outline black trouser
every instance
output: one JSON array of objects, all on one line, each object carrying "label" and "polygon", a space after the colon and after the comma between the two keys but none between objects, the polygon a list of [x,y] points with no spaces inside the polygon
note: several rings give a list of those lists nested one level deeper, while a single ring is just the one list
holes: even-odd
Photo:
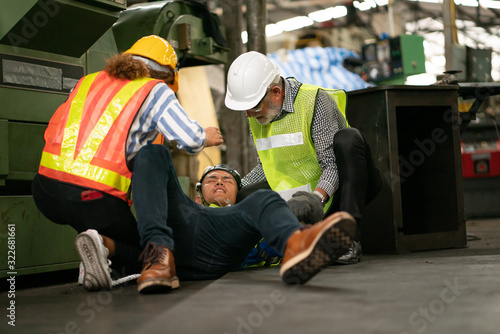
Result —
[{"label": "black trouser", "polygon": [[373,159],[371,155],[370,148],[363,135],[356,128],[347,128],[338,131],[334,137],[334,149],[337,165],[339,180],[339,187],[333,197],[333,202],[325,215],[329,215],[337,211],[345,211],[350,213],[358,222],[361,220],[364,207],[376,197],[382,188],[382,182],[379,171],[374,165]]},{"label": "black trouser", "polygon": [[116,197],[103,193],[101,198],[86,200],[82,200],[82,192],[88,189],[59,181],[37,174],[34,179],[32,186],[33,197],[38,208],[48,219],[57,224],[70,225],[80,234],[88,229],[95,229],[102,235],[110,237],[115,243],[115,255],[111,259],[115,277],[138,273],[141,269],[138,258],[142,249],[139,244],[139,236],[137,232],[137,224],[135,218],[126,202]]},{"label": "black trouser", "polygon": [[205,207],[194,202],[184,194],[177,178],[170,152],[163,145],[149,145],[142,148],[134,159],[132,180],[134,200],[138,221],[136,221],[125,201],[106,195],[98,199],[82,202],[81,193],[85,189],[46,178],[38,175],[33,184],[33,194],[38,208],[49,219],[59,224],[69,224],[79,232],[91,228],[113,239],[116,245],[115,257],[111,258],[113,264],[117,261],[127,266],[127,274],[139,272],[139,268],[130,272],[131,268],[138,266],[137,259],[142,248],[149,242],[155,242],[173,250],[178,276],[182,279],[211,279],[219,277],[238,266],[262,237],[266,239],[270,246],[283,254],[289,237],[301,225],[279,195],[271,191],[263,191],[257,192],[244,201],[228,208],[215,208]]},{"label": "black trouser", "polygon": [[[338,211],[345,211],[351,214],[358,222],[361,220],[364,207],[374,199],[380,191],[382,185],[382,181],[378,170],[374,165],[369,146],[360,131],[354,128],[347,128],[338,131],[334,137],[334,143],[333,147],[337,165],[339,180],[339,188],[334,194],[332,203],[325,216],[330,215]],[[242,200],[253,192],[259,189],[271,189],[266,180],[264,181],[249,185],[241,189],[238,195],[238,201]]]}]

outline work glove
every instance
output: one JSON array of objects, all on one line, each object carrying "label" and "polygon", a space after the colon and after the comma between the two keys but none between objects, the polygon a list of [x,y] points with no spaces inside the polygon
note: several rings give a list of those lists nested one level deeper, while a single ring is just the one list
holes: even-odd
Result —
[{"label": "work glove", "polygon": [[287,201],[287,203],[290,209],[296,216],[298,220],[306,224],[313,224],[318,222],[322,220],[324,215],[323,209],[323,205],[319,197],[315,194],[304,191],[298,191],[292,195],[292,198]]}]

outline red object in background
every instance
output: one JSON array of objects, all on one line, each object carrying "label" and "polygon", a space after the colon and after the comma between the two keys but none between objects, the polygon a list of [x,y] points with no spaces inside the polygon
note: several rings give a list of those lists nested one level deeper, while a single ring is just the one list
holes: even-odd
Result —
[{"label": "red object in background", "polygon": [[500,176],[500,140],[489,143],[483,147],[479,147],[467,144],[463,142],[461,143],[462,173],[464,178],[475,178],[496,177]]}]

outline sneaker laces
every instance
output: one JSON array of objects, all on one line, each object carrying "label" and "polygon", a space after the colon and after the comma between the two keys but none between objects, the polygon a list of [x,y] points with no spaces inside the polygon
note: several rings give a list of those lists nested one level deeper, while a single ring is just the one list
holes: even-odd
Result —
[{"label": "sneaker laces", "polygon": [[[125,283],[136,279],[142,274],[130,274],[132,275],[125,276],[115,280],[112,279],[112,287],[114,287]],[[112,263],[110,259],[107,259],[108,265],[108,270],[110,273],[111,275],[112,271],[111,266]]]},{"label": "sneaker laces", "polygon": [[[133,280],[135,280],[140,277],[140,276],[139,272],[138,274],[133,274],[126,276],[120,278],[115,280],[112,279],[112,287],[116,287],[117,286]],[[81,262],[80,265],[80,271],[79,275],[78,284],[82,285],[83,283],[84,271],[83,262]],[[107,269],[110,274],[112,274],[113,269],[112,271],[111,265],[112,263],[110,259],[107,259],[108,268]]]},{"label": "sneaker laces", "polygon": [[[112,287],[114,287],[133,280],[137,279],[141,275],[139,274],[132,274],[127,276],[119,278],[120,279],[114,280],[112,278]],[[109,249],[106,247],[104,247],[105,252],[108,266],[107,271],[111,274],[113,270],[112,271],[111,265],[112,263],[110,259],[108,258],[109,254]],[[102,236],[101,239],[102,241]]]},{"label": "sneaker laces", "polygon": [[126,276],[116,280],[112,280],[112,286],[114,287],[130,281],[135,280],[141,276],[141,274],[133,274]]}]

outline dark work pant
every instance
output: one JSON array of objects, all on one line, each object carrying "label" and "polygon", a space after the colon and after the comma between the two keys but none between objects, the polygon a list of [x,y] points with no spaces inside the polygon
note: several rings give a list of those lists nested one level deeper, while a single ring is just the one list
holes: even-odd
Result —
[{"label": "dark work pant", "polygon": [[[289,236],[301,225],[276,192],[262,191],[251,196],[243,202],[228,208],[209,208],[196,204],[183,193],[178,181],[170,152],[162,145],[147,145],[139,151],[133,162],[132,190],[137,222],[124,201],[122,206],[108,204],[116,198],[108,196],[100,204],[96,199],[91,219],[78,218],[78,213],[72,212],[71,206],[66,206],[67,197],[51,192],[50,201],[46,194],[37,193],[39,182],[34,182],[33,187],[35,200],[40,210],[50,219],[57,223],[70,225],[80,232],[88,228],[93,228],[117,241],[122,241],[113,236],[123,236],[122,228],[127,230],[127,238],[136,241],[128,245],[135,248],[136,254],[126,252],[122,254],[117,251],[115,256],[121,258],[128,264],[136,264],[139,251],[151,241],[166,246],[173,251],[178,274],[181,279],[211,279],[219,277],[236,268],[260,239],[263,236],[273,248],[283,253]],[[73,197],[78,197],[83,189],[48,179],[52,183],[58,183],[62,187],[72,187],[74,192]],[[112,217],[121,217],[123,225],[106,221]],[[107,234],[103,232],[105,226]]]},{"label": "dark work pant", "polygon": [[34,179],[32,189],[34,200],[39,210],[52,222],[73,227],[79,233],[91,229],[97,230],[100,234],[112,238],[115,243],[115,255],[111,258],[113,271],[113,276],[121,276],[138,273],[141,269],[138,258],[141,251],[135,218],[126,202],[116,197],[104,193],[102,197],[86,201],[82,200],[81,193],[88,189],[59,181],[37,174]]},{"label": "dark work pant", "polygon": [[289,237],[301,225],[278,194],[268,190],[264,190],[254,193],[245,200],[233,206],[224,208],[210,208],[195,203],[184,194],[178,181],[170,152],[162,146],[151,145],[142,148],[135,159],[133,170],[133,197],[137,214],[139,234],[143,248],[148,242],[156,242],[173,250],[178,275],[182,279],[210,279],[219,277],[238,266],[263,236],[274,249],[283,254]]},{"label": "dark work pant", "polygon": [[369,146],[364,137],[356,128],[347,128],[338,131],[335,135],[333,146],[337,164],[339,179],[339,187],[334,196],[332,204],[327,213],[327,215],[331,214],[337,211],[345,211],[350,213],[357,221],[361,220],[364,207],[376,197],[382,188],[382,181],[378,170],[374,165]]}]

